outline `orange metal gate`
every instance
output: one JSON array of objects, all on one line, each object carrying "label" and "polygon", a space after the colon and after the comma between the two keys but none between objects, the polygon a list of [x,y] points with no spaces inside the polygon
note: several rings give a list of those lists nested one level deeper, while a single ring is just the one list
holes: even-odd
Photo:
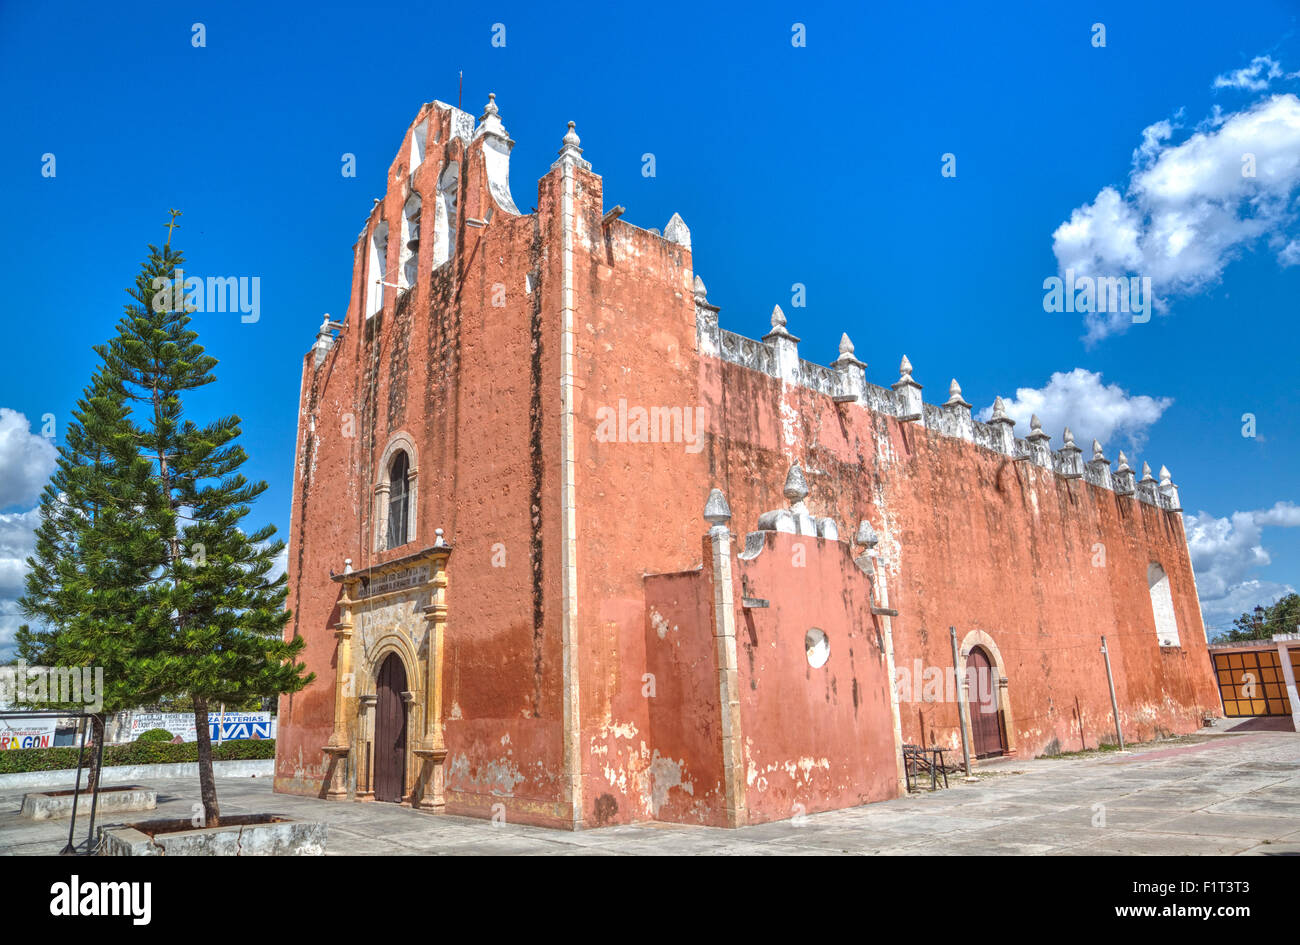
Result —
[{"label": "orange metal gate", "polygon": [[[1274,648],[1257,650],[1214,652],[1212,656],[1225,716],[1236,717],[1276,715],[1291,715],[1291,710],[1278,651]],[[1288,652],[1294,673],[1300,677],[1300,648],[1291,648]]]}]

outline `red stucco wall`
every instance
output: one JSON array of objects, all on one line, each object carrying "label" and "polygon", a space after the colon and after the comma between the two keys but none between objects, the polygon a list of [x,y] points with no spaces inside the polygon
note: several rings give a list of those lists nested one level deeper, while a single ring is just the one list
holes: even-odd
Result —
[{"label": "red stucco wall", "polygon": [[[1108,637],[1126,739],[1193,730],[1217,705],[1180,517],[1050,471],[698,353],[691,250],[618,219],[606,224],[601,178],[575,169],[572,286],[577,660],[580,823],[599,824],[651,818],[720,823],[722,768],[711,582],[701,510],[711,487],[725,492],[739,544],[763,512],[787,505],[781,490],[791,463],[801,463],[810,486],[809,511],[834,518],[845,540],[863,518],[879,533],[879,568],[889,588],[896,662],[903,669],[951,667],[950,627],[987,634],[1000,654],[1011,708],[1008,732],[1021,755],[1096,746],[1113,728],[1098,638]],[[425,114],[445,123],[412,181],[429,210],[441,166],[458,161],[462,176],[458,254],[430,276],[432,240],[421,240],[419,284],[370,320],[363,313],[370,227],[382,217],[390,226],[388,272],[396,272],[410,133],[389,173],[390,187],[356,246],[353,291],[344,329],[321,365],[304,358],[289,566],[291,632],[304,635],[315,684],[282,702],[275,789],[320,794],[325,774],[320,750],[332,731],[338,586],[328,578],[348,558],[360,569],[432,544],[437,527],[451,544],[444,677],[449,811],[485,815],[501,803],[508,819],[571,826],[563,753],[561,367],[563,252],[559,171],[541,179],[536,212],[515,217],[495,206],[488,192],[480,141],[465,148],[435,107]],[[754,561],[734,560],[735,581],[749,580],[771,608],[737,611],[746,776],[751,819],[768,819],[890,796],[895,780],[887,686],[865,580],[843,543],[815,541],[805,568],[791,569],[784,534]],[[414,439],[418,455],[418,537],[411,547],[372,554],[369,523],[379,456],[399,431]],[[620,403],[704,411],[699,450],[683,442],[606,442],[597,437],[602,410]],[[903,740],[959,746],[956,705],[919,698],[901,706]],[[1152,560],[1168,571],[1182,646],[1159,648],[1146,583]],[[810,670],[801,641],[810,625],[832,637],[830,664]],[[484,228],[464,225],[495,210]]]}]

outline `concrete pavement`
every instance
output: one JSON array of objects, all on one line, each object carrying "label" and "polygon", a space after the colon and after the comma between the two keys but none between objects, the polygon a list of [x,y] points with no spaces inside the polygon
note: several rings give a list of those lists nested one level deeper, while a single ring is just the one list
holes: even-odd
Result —
[{"label": "concrete pavement", "polygon": [[[218,779],[223,813],[275,812],[329,823],[329,854],[544,855],[957,855],[968,854],[1125,855],[1300,853],[1300,735],[1284,731],[1197,736],[1144,746],[1129,752],[1003,763],[982,774],[977,784],[950,777],[951,788],[856,808],[731,830],[647,823],[571,832],[428,814],[390,804],[338,802],[272,794],[270,779]],[[66,839],[67,821],[33,823],[18,818],[22,792],[0,794],[0,854],[56,854]],[[187,817],[198,796],[197,779],[161,779],[146,783],[159,791],[159,809],[139,818]],[[117,814],[113,822],[136,818]]]}]

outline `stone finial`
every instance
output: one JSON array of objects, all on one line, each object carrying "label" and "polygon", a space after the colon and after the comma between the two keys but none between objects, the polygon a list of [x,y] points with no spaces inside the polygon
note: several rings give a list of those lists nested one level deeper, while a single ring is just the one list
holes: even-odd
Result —
[{"label": "stone finial", "polygon": [[1030,426],[1030,432],[1027,437],[1033,444],[1040,441],[1044,444],[1051,439],[1050,435],[1045,433],[1041,420],[1036,413],[1031,415]]},{"label": "stone finial", "polygon": [[949,397],[945,405],[950,407],[955,406],[970,408],[971,404],[965,401],[962,395],[962,389],[956,378],[952,378],[949,389]]},{"label": "stone finial", "polygon": [[714,527],[724,525],[731,520],[731,511],[728,503],[722,491],[717,488],[713,488],[708,496],[704,510],[704,518]]},{"label": "stone finial", "polygon": [[443,548],[448,547],[444,537],[444,530],[441,528],[435,528],[435,536],[434,547]]},{"label": "stone finial", "polygon": [[1160,479],[1158,490],[1162,498],[1163,507],[1172,511],[1182,511],[1178,487],[1172,481],[1171,475],[1167,467],[1162,465],[1159,475]]},{"label": "stone finial", "polygon": [[691,235],[689,229],[678,213],[674,213],[663,230],[664,239],[682,246],[686,249],[691,249]]},{"label": "stone finial", "polygon": [[1014,426],[1015,422],[1007,415],[1005,404],[1001,396],[996,396],[992,414],[989,423],[1006,423]]},{"label": "stone finial", "polygon": [[488,135],[494,135],[508,140],[508,135],[499,115],[499,111],[495,101],[495,93],[489,93],[489,99],[479,120],[479,127],[475,136]]},{"label": "stone finial", "polygon": [[1076,445],[1073,433],[1067,425],[1064,429],[1063,436],[1064,442],[1061,448],[1057,453],[1058,461],[1056,471],[1064,477],[1072,479],[1082,478],[1084,471],[1081,455],[1083,450]]},{"label": "stone finial", "polygon": [[874,547],[878,542],[878,537],[869,522],[865,519],[859,522],[854,539],[855,544],[869,549]]},{"label": "stone finial", "polygon": [[563,139],[562,147],[558,153],[559,157],[552,167],[567,165],[577,166],[589,170],[591,165],[581,157],[582,151],[579,138],[575,130],[575,122],[571,121],[568,124],[568,129]]},{"label": "stone finial", "polygon": [[1118,455],[1118,465],[1113,477],[1113,487],[1116,495],[1129,496],[1134,494],[1136,490],[1135,476],[1132,468],[1125,453],[1121,450]]},{"label": "stone finial", "polygon": [[1110,468],[1110,460],[1105,456],[1100,441],[1095,438],[1092,442],[1093,457],[1087,465],[1086,478],[1093,484],[1105,489],[1114,490],[1114,478]]},{"label": "stone finial", "polygon": [[792,503],[802,502],[810,493],[801,467],[797,463],[792,465],[788,473],[783,490],[784,497]]},{"label": "stone finial", "polygon": [[801,340],[786,329],[786,316],[779,305],[775,305],[771,314],[771,331],[762,338],[763,343],[772,345],[776,363],[776,374],[785,384],[797,384],[800,370],[797,344]]},{"label": "stone finial", "polygon": [[696,299],[705,300],[707,296],[707,290],[701,278],[697,275],[694,277],[693,292]]},{"label": "stone finial", "polygon": [[839,356],[830,366],[837,368],[852,366],[865,369],[866,365],[855,357],[855,347],[846,332],[842,334],[838,348]]},{"label": "stone finial", "polygon": [[855,348],[847,333],[842,333],[838,348],[840,356],[830,364],[839,376],[838,382],[839,392],[833,398],[836,403],[859,401],[865,388],[865,374],[866,364],[855,357]]},{"label": "stone finial", "polygon": [[344,564],[344,573],[349,574],[353,572],[352,559],[350,558],[346,558]]},{"label": "stone finial", "polygon": [[912,364],[905,354],[901,359],[899,368],[900,377],[891,387],[896,393],[898,419],[904,421],[923,421],[923,407],[921,397],[922,386],[912,376]]},{"label": "stone finial", "polygon": [[1052,454],[1049,444],[1051,437],[1044,431],[1041,419],[1035,412],[1030,418],[1030,431],[1026,438],[1028,445],[1029,460],[1035,465],[1048,469],[1052,468]]},{"label": "stone finial", "polygon": [[1158,508],[1163,507],[1162,496],[1160,487],[1152,473],[1149,462],[1142,462],[1142,476],[1136,486],[1137,497],[1140,501]]},{"label": "stone finial", "polygon": [[993,449],[1005,455],[1016,458],[1018,449],[1014,433],[1015,422],[1007,413],[1005,403],[1001,397],[997,396],[994,403],[992,413],[988,422],[993,434]]},{"label": "stone finial", "polygon": [[818,536],[820,531],[817,521],[810,515],[803,501],[809,493],[802,469],[797,462],[790,467],[783,489],[783,493],[790,507],[777,509],[762,513],[758,519],[758,530],[763,531],[775,531],[810,536]]},{"label": "stone finial", "polygon": [[336,329],[341,330],[343,326],[339,323],[332,321],[329,314],[325,313],[313,347],[315,354],[315,365],[320,365],[334,345],[335,337],[332,332]]}]

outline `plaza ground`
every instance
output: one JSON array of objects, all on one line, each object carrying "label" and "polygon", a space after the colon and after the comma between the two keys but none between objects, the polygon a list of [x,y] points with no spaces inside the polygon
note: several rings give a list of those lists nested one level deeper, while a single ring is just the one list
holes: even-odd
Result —
[{"label": "plaza ground", "polygon": [[[425,813],[391,804],[335,802],[272,793],[270,778],[218,779],[223,814],[273,812],[329,823],[329,854],[544,855],[951,855],[974,854],[1119,855],[1173,854],[1177,855],[1300,854],[1300,735],[1287,731],[1243,732],[1193,736],[1141,746],[1135,750],[1026,761],[1005,760],[981,773],[976,784],[950,775],[950,788],[861,807],[729,830],[654,823],[569,832]],[[67,820],[35,823],[18,818],[23,792],[0,793],[0,854],[55,854],[67,839]],[[197,779],[161,779],[147,783],[159,791],[159,810],[124,819],[188,817],[198,796]]]}]

